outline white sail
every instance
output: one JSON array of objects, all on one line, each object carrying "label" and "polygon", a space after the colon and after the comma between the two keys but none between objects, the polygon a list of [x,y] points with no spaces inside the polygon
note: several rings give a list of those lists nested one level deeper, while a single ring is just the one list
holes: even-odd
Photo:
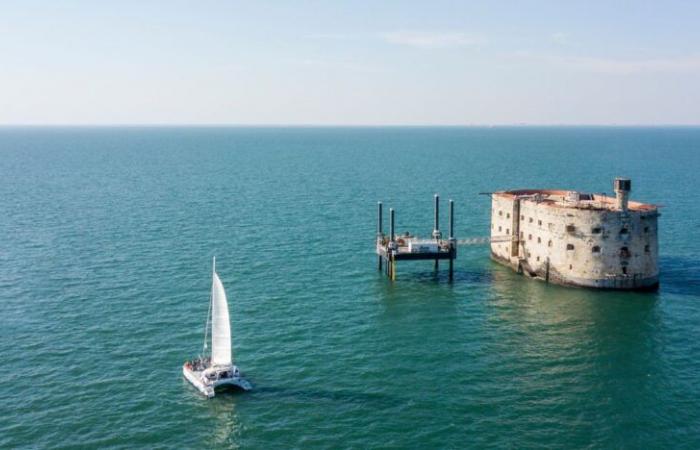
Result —
[{"label": "white sail", "polygon": [[226,366],[232,364],[230,322],[226,294],[223,285],[215,271],[213,274],[212,297],[212,355],[211,359],[212,365],[217,365]]}]

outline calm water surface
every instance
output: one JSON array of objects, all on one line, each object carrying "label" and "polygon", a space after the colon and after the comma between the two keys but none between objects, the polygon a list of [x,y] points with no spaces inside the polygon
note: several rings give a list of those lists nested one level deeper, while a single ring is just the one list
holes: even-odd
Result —
[{"label": "calm water surface", "polygon": [[[700,201],[700,128],[5,128],[0,131],[0,346],[4,376],[0,388],[0,447],[89,447],[398,448],[521,447],[700,448]],[[376,200],[397,208],[397,228],[427,235],[432,230],[432,193],[455,199],[458,237],[488,236],[489,198],[477,193],[509,188],[540,187],[610,192],[614,176],[632,177],[634,199],[664,204],[660,220],[661,288],[658,293],[617,293],[561,288],[527,280],[489,261],[487,246],[461,247],[453,285],[429,263],[401,263],[394,285],[377,273],[373,247]],[[252,394],[223,394],[207,402],[181,378],[181,363],[201,349],[210,285],[212,255],[229,294],[236,361],[256,387]]]}]

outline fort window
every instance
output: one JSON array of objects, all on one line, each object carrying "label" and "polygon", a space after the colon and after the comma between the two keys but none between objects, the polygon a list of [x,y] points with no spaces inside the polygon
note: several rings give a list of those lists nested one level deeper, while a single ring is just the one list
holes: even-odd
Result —
[{"label": "fort window", "polygon": [[572,266],[570,263],[569,268],[569,270],[572,270]]},{"label": "fort window", "polygon": [[628,234],[628,229],[625,227],[623,227],[620,231],[620,235],[624,235]]},{"label": "fort window", "polygon": [[602,230],[601,227],[596,227],[592,228],[592,234],[600,234]]},{"label": "fort window", "polygon": [[533,223],[533,219],[531,216],[529,219],[529,223]]},{"label": "fort window", "polygon": [[624,258],[628,258],[630,257],[630,253],[628,247],[621,247],[620,252],[620,256]]},{"label": "fort window", "polygon": [[528,240],[532,240],[532,236],[530,233],[528,236]]},{"label": "fort window", "polygon": [[649,253],[650,251],[650,247],[647,243],[647,245],[645,245],[644,249],[645,253]]},{"label": "fort window", "polygon": [[529,252],[527,252],[527,257],[530,258],[531,257],[531,253]]},{"label": "fort window", "polygon": [[570,224],[566,226],[566,231],[570,233],[571,233],[575,231],[575,226],[572,224]]},{"label": "fort window", "polygon": [[505,233],[508,235],[510,232],[510,230],[508,229],[506,229]]},{"label": "fort window", "polygon": [[523,239],[524,237],[524,232],[521,231],[520,234],[520,239]]},{"label": "fort window", "polygon": [[548,247],[552,247],[553,243],[552,240],[549,240],[548,243]]},{"label": "fort window", "polygon": [[622,272],[625,276],[627,273],[627,267],[622,267]]},{"label": "fort window", "polygon": [[538,261],[540,261],[540,257],[538,255],[536,258],[536,261],[540,262]]},{"label": "fort window", "polygon": [[499,226],[498,229],[499,232],[503,231],[502,230],[502,226]]},{"label": "fort window", "polygon": [[648,225],[647,227],[644,227],[644,232],[647,233],[648,233],[649,229]]},{"label": "fort window", "polygon": [[592,252],[595,253],[600,253],[600,247],[598,246],[593,246],[592,248]]},{"label": "fort window", "polygon": [[521,215],[521,220],[523,220],[524,222],[525,218],[524,215]]},{"label": "fort window", "polygon": [[540,220],[538,220],[538,226],[542,226],[542,221]]},{"label": "fort window", "polygon": [[510,218],[510,213],[507,213],[506,216],[506,218]]},{"label": "fort window", "polygon": [[567,244],[566,249],[567,250],[574,250],[574,245],[572,244]]},{"label": "fort window", "polygon": [[502,211],[499,210],[498,215],[501,216],[502,216]]},{"label": "fort window", "polygon": [[539,243],[541,243],[541,239],[539,236],[537,239],[538,244]]}]

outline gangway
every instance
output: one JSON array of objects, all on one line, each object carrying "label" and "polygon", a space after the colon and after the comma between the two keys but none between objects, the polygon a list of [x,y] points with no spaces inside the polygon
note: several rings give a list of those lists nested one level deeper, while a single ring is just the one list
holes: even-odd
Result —
[{"label": "gangway", "polygon": [[463,246],[467,246],[486,245],[492,243],[510,242],[512,240],[512,236],[504,235],[505,236],[483,237],[474,237],[465,239],[461,239],[456,241],[457,245]]}]

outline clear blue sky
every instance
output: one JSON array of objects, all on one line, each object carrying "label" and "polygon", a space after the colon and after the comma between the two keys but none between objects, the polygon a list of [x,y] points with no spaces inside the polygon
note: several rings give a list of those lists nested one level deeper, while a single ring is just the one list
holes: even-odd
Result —
[{"label": "clear blue sky", "polygon": [[271,2],[98,1],[0,1],[0,124],[427,124],[700,124],[700,1],[641,1],[425,2],[329,1]]}]

